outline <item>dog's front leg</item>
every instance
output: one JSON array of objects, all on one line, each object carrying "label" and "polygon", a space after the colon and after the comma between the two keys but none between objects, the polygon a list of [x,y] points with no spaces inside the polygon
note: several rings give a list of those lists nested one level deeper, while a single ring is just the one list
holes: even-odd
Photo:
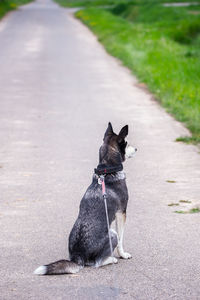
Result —
[{"label": "dog's front leg", "polygon": [[121,212],[117,212],[116,215],[116,228],[118,235],[119,242],[118,243],[117,249],[118,253],[121,258],[128,259],[132,257],[130,253],[124,252],[123,247],[123,239],[124,229],[126,218],[126,214]]}]

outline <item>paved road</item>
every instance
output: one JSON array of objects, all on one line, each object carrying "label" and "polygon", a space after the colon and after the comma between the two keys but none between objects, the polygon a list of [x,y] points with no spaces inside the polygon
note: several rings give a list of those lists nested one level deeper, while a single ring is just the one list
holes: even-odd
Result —
[{"label": "paved road", "polygon": [[[59,7],[49,0],[40,0],[11,13],[0,23],[0,155],[0,229],[0,299],[108,299],[165,300],[169,299],[188,300],[200,300],[200,214],[177,214],[172,211],[181,208],[167,206],[182,200],[200,201],[200,160],[199,149],[194,146],[173,142],[180,135],[188,134],[186,129],[163,111],[147,92],[138,87],[137,82],[124,67],[112,57],[108,56],[96,39],[80,22],[74,19],[70,11]],[[80,199],[91,180],[92,172],[98,161],[98,151],[108,121],[112,121],[117,132],[125,123],[130,125],[129,141],[139,149],[136,157],[125,164],[130,197],[125,238],[125,249],[133,254],[132,260],[126,261],[122,260],[116,265],[98,269],[86,268],[77,275],[42,277],[33,275],[33,271],[38,266],[67,256],[67,237],[77,215]]]}]

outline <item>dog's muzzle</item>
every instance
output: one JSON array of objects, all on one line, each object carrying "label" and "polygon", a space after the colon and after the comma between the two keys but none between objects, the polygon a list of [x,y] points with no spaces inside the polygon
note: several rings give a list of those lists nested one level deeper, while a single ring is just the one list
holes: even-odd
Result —
[{"label": "dog's muzzle", "polygon": [[131,146],[129,144],[126,148],[125,153],[125,157],[128,158],[132,158],[136,152],[137,150],[138,149]]}]

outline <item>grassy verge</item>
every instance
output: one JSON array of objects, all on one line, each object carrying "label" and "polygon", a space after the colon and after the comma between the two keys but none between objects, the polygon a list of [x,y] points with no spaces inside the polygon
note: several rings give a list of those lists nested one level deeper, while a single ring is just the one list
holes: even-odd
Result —
[{"label": "grassy verge", "polygon": [[67,7],[83,7],[98,6],[111,5],[115,4],[117,0],[55,0],[56,2],[62,6]]},{"label": "grassy verge", "polygon": [[0,0],[0,19],[9,11],[15,9],[19,6],[27,3],[33,1],[31,0]]},{"label": "grassy verge", "polygon": [[179,139],[187,142],[200,143],[200,6],[186,7],[164,7],[158,4],[126,4],[122,3],[109,10],[98,8],[87,8],[76,13],[76,16],[82,20],[86,25],[90,27],[104,45],[107,51],[118,58],[136,74],[140,81],[145,83],[149,89],[167,110],[172,114],[180,121],[184,122],[187,127],[192,133],[192,137]]},{"label": "grassy verge", "polygon": [[55,0],[56,2],[65,7],[88,7],[107,6],[112,6],[120,4],[125,4],[133,3],[139,5],[151,3],[151,4],[162,3],[184,2],[196,2],[198,1],[188,0]]}]

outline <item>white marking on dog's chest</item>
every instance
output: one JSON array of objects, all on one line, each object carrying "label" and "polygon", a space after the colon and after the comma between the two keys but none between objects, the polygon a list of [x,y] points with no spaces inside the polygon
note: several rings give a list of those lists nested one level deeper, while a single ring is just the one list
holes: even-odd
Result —
[{"label": "white marking on dog's chest", "polygon": [[115,176],[117,180],[122,180],[126,179],[126,175],[124,171],[121,171],[117,172]]}]

